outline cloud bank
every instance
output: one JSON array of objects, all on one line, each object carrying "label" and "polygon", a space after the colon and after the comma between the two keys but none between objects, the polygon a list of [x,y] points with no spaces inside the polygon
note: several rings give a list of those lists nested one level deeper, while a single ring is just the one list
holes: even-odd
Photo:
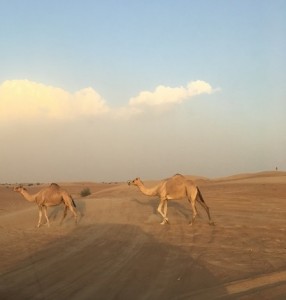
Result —
[{"label": "cloud bank", "polygon": [[28,119],[48,118],[55,119],[70,119],[87,116],[94,116],[108,112],[109,108],[106,104],[104,99],[95,91],[91,88],[86,88],[72,94],[62,89],[26,80],[13,80],[11,81],[5,81],[0,87],[0,116],[1,120]]},{"label": "cloud bank", "polygon": [[147,91],[140,92],[138,96],[131,98],[127,104],[115,109],[109,106],[104,98],[91,87],[85,88],[74,93],[70,93],[62,89],[27,80],[11,80],[3,82],[0,86],[0,120],[17,120],[26,119],[30,120],[37,119],[51,119],[66,120],[104,115],[120,117],[129,117],[143,113],[148,108],[164,108],[181,103],[195,96],[202,94],[212,94],[215,90],[206,82],[200,80],[191,82],[185,87],[168,87],[161,85],[156,88],[153,92]]}]

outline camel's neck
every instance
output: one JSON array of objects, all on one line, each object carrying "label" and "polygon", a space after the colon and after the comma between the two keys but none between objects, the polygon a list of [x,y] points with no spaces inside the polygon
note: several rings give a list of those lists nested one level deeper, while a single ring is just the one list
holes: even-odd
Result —
[{"label": "camel's neck", "polygon": [[157,186],[150,188],[145,187],[145,186],[141,181],[140,184],[137,185],[141,192],[145,195],[150,196],[154,196],[158,195],[158,188]]},{"label": "camel's neck", "polygon": [[32,202],[36,201],[36,194],[34,195],[29,194],[27,191],[23,190],[21,192],[22,195],[27,201]]}]

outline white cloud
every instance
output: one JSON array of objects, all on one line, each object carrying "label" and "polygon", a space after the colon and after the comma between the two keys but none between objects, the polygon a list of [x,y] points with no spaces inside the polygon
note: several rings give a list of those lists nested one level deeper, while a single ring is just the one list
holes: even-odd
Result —
[{"label": "white cloud", "polygon": [[117,118],[129,118],[144,113],[147,107],[156,111],[163,109],[170,108],[172,105],[179,104],[197,95],[204,94],[212,94],[215,90],[206,82],[200,80],[191,82],[185,87],[168,87],[161,85],[157,87],[153,92],[147,91],[140,92],[138,96],[131,98],[127,104],[117,108],[113,108],[109,107],[101,95],[91,88],[85,88],[74,93],[70,93],[62,89],[26,80],[11,80],[3,82],[0,86],[0,120],[19,120],[52,119],[65,120],[88,117],[92,117],[100,115],[106,115]]},{"label": "white cloud", "polygon": [[215,90],[208,83],[203,81],[197,80],[198,81],[193,81],[188,84],[187,87],[175,87],[173,88],[160,85],[153,92],[145,91],[141,92],[138,96],[130,99],[129,104],[131,106],[163,106],[182,103],[182,102],[191,98],[197,95],[204,94],[212,94]]},{"label": "white cloud", "polygon": [[106,113],[111,110],[110,109],[107,105],[105,101],[96,91],[91,88],[85,88],[75,93],[74,98],[74,109],[76,109],[77,113],[81,115],[95,115],[105,113]]},{"label": "white cloud", "polygon": [[0,85],[0,120],[7,120],[32,119],[46,118],[59,119],[70,119],[83,116],[93,116],[108,112],[109,109],[104,100],[98,93],[91,88],[84,89],[72,94],[62,89],[33,82],[26,80],[12,80],[10,81],[6,81]]}]

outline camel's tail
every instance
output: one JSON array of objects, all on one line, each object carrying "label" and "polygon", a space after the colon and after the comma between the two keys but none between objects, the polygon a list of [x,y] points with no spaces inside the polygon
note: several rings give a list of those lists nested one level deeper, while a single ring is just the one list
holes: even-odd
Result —
[{"label": "camel's tail", "polygon": [[200,190],[198,186],[197,188],[199,199],[201,202],[205,203],[205,202],[202,195]]},{"label": "camel's tail", "polygon": [[202,207],[206,210],[209,220],[210,224],[213,225],[214,225],[214,223],[211,219],[210,212],[209,213],[209,208],[204,200],[200,190],[199,187],[197,187],[198,195],[197,199],[199,200],[198,202],[200,203]]},{"label": "camel's tail", "polygon": [[70,197],[72,201],[73,206],[76,208],[76,205],[73,198],[70,196]]}]

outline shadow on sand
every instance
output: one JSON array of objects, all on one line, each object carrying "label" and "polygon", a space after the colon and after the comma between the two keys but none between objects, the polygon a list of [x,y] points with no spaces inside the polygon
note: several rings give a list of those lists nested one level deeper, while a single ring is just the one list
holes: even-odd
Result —
[{"label": "shadow on sand", "polygon": [[[173,214],[173,215],[176,214],[182,216],[187,222],[191,222],[192,216],[192,210],[191,205],[186,198],[182,200],[169,200],[168,203],[168,217]],[[162,220],[157,210],[159,204],[159,200],[158,198],[154,198],[146,200],[139,200],[136,198],[132,198],[134,199],[130,200],[142,206],[148,206],[152,207],[153,214],[158,216],[158,220]],[[207,216],[204,210],[200,205],[196,205],[198,213],[197,218],[203,218],[203,219],[207,218]],[[172,223],[172,218],[169,218],[171,223]]]},{"label": "shadow on sand", "polygon": [[[58,220],[58,222],[60,222],[62,218],[64,211],[64,204],[52,207],[49,207],[48,210],[48,216],[50,221],[54,221]],[[81,219],[85,216],[86,210],[86,205],[84,201],[82,201],[74,199],[74,201],[76,205],[76,210],[78,214],[78,223],[80,223]],[[69,222],[70,219],[74,220],[73,216],[70,210],[68,209],[66,218],[65,219],[63,222]]]},{"label": "shadow on sand", "polygon": [[[57,239],[52,239],[46,248],[36,253],[32,253],[24,260],[12,266],[9,271],[1,274],[1,281],[0,294],[2,299],[86,299],[184,299],[184,294],[189,296],[193,292],[218,285],[218,281],[204,266],[200,261],[192,258],[191,253],[178,246],[160,241],[153,236],[143,231],[139,226],[122,224],[97,224],[77,227],[67,235]],[[35,238],[35,232],[30,232],[22,247],[28,247],[29,239]],[[226,291],[222,287],[218,292],[222,295],[226,295]]]}]

